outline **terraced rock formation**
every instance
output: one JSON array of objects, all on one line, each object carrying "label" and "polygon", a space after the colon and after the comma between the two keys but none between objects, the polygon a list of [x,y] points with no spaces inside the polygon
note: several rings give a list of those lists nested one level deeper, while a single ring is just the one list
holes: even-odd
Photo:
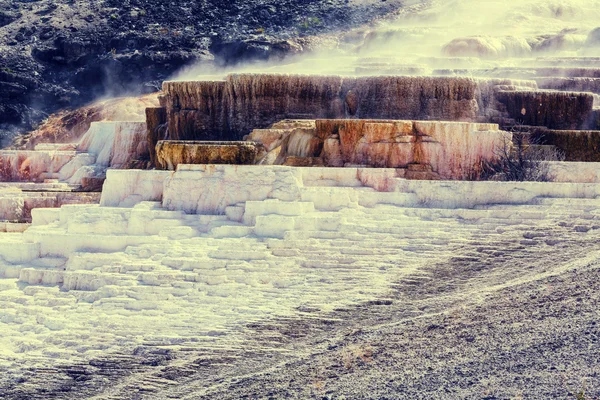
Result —
[{"label": "terraced rock formation", "polygon": [[[181,166],[178,172],[110,170],[100,206],[79,205],[33,210],[33,226],[23,233],[3,233],[0,248],[4,319],[2,339],[4,352],[2,395],[6,398],[89,395],[104,392],[107,396],[131,398],[128,389],[149,397],[176,390],[177,396],[198,391],[189,376],[202,385],[201,367],[193,363],[198,354],[211,354],[210,366],[220,358],[249,351],[275,354],[286,350],[288,341],[281,338],[287,323],[336,319],[335,314],[357,303],[386,302],[396,282],[422,279],[429,265],[441,265],[465,253],[483,251],[509,261],[514,253],[501,242],[542,253],[583,236],[589,244],[596,236],[599,184],[589,184],[405,181],[392,169],[310,168],[255,166]],[[260,342],[248,347],[247,327],[261,328],[267,315],[276,328],[259,334]],[[41,367],[54,372],[42,389],[37,375]],[[510,279],[543,279],[524,269]],[[172,367],[179,371],[166,381],[163,372]],[[76,384],[78,376],[85,377],[85,385]],[[29,372],[18,367],[27,364]]]},{"label": "terraced rock formation", "polygon": [[[451,121],[474,121],[488,112],[488,105],[494,105],[494,87],[502,86],[519,87],[520,81],[480,81],[464,78],[387,76],[358,78],[331,76],[260,75],[231,75],[225,81],[165,82],[163,89],[168,123],[167,136],[171,139],[204,140],[239,140],[253,129],[266,128],[279,120],[301,116],[306,119],[324,118],[337,119],[349,118],[360,119],[421,119]],[[531,87],[536,87],[535,82],[524,82]]]},{"label": "terraced rock formation", "polygon": [[[147,97],[109,100],[53,117],[39,129],[0,153],[0,210],[0,397],[8,399],[337,398],[579,398],[600,395],[597,379],[600,358],[596,295],[600,274],[597,249],[600,208],[600,102],[598,58],[600,2],[479,2],[455,0],[428,7],[409,1],[395,24],[365,27],[329,37],[274,42],[269,25],[250,40],[226,37],[213,25],[209,42],[194,28],[177,24],[198,11],[198,5],[164,4],[164,18],[177,21],[176,31],[157,31],[173,40],[127,34],[112,38],[103,60],[116,69],[96,76],[107,64],[89,65],[88,48],[71,36],[42,43],[21,31],[37,60],[63,66],[62,71],[100,88],[112,77],[147,80],[157,69],[131,74],[165,52],[156,68],[172,71],[176,60],[205,59],[204,47],[225,62],[232,56],[266,59],[311,48],[312,56],[285,60],[285,65],[257,64],[234,72],[194,67],[162,84],[162,92]],[[257,23],[296,8],[285,1],[262,10],[261,20],[238,21],[236,15],[253,16],[255,2],[222,2],[223,19],[247,33]],[[14,21],[47,12],[51,28],[64,5],[44,11],[42,0],[21,15],[0,12],[0,36],[14,31]],[[305,8],[340,24],[333,11],[373,6],[371,0],[357,4],[310,2]],[[134,1],[113,22],[146,26],[146,2]],[[34,86],[11,80],[4,95],[30,93]],[[306,19],[306,34],[328,29]],[[200,53],[185,53],[192,38]],[[291,13],[274,26],[303,16]],[[10,109],[11,119],[30,109]],[[106,52],[106,42],[88,45]],[[2,81],[13,72],[0,70]]]}]

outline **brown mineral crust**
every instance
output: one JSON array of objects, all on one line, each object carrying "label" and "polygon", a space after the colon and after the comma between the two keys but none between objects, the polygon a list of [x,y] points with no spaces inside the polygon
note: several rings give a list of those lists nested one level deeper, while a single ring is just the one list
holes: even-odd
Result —
[{"label": "brown mineral crust", "polygon": [[[360,165],[390,168],[406,168],[412,165],[412,172],[428,172],[420,175],[438,176],[444,179],[475,179],[480,175],[482,162],[494,160],[504,140],[510,140],[510,134],[498,130],[498,124],[455,122],[421,121],[365,120],[316,120],[316,135],[320,138],[324,138],[324,145],[321,157],[327,166]],[[424,168],[416,171],[415,168]]]},{"label": "brown mineral crust", "polygon": [[[333,160],[337,165],[338,156],[331,153],[337,151],[337,146],[331,140],[334,135],[338,137],[340,156],[344,163],[357,164],[364,164],[381,167],[395,167],[404,166],[412,161],[412,144],[415,140],[412,121],[372,120],[316,120],[317,136],[328,143],[325,151],[324,158]],[[400,157],[398,153],[405,155]]]},{"label": "brown mineral crust", "polygon": [[306,157],[288,156],[282,164],[286,166],[303,167],[324,167],[323,159],[319,157]]},{"label": "brown mineral crust", "polygon": [[153,107],[146,109],[147,139],[148,152],[150,157],[151,165],[156,166],[156,145],[158,141],[166,139],[167,123],[167,110],[163,107]]},{"label": "brown mineral crust", "polygon": [[347,92],[345,100],[346,113],[352,116],[356,115],[358,111],[358,96],[351,90]]},{"label": "brown mineral crust", "polygon": [[196,81],[192,82],[166,82],[162,85],[167,99],[168,131],[169,140],[189,140],[200,139],[204,140],[215,139],[230,139],[222,136],[228,132],[225,116],[226,105],[223,101],[226,83],[222,81]]},{"label": "brown mineral crust", "polygon": [[555,130],[539,129],[532,132],[533,142],[541,144],[554,146],[558,151],[564,155],[566,161],[589,162],[600,162],[600,131],[579,130]]},{"label": "brown mineral crust", "polygon": [[587,128],[593,115],[593,105],[594,99],[592,93],[541,91],[503,91],[498,94],[498,100],[504,104],[509,115],[521,124],[535,126],[543,126],[552,129],[574,130]]},{"label": "brown mineral crust", "polygon": [[434,172],[438,173],[443,179],[477,179],[482,171],[481,167],[484,161],[494,161],[498,156],[498,152],[506,142],[510,142],[511,134],[499,130],[497,124],[429,121],[414,121],[414,128],[418,132],[419,138],[415,151],[415,162],[432,166]]},{"label": "brown mineral crust", "polygon": [[257,74],[229,75],[226,81],[165,82],[163,89],[166,97],[169,126],[168,133],[170,139],[185,140],[239,140],[255,129],[264,129],[279,121],[294,115],[302,115],[309,119],[319,118],[324,119],[362,118],[381,119],[417,119],[473,121],[477,118],[479,107],[477,100],[477,82],[469,78],[441,77],[406,77],[392,76],[349,78],[337,76],[270,75]]},{"label": "brown mineral crust", "polygon": [[385,119],[419,119],[442,120],[461,120],[470,121],[475,119],[477,115],[477,104],[475,98],[477,83],[471,78],[421,77],[391,76],[381,76],[379,77],[364,77],[355,79],[355,86],[350,88],[358,99],[356,116],[360,118]]},{"label": "brown mineral crust", "polygon": [[344,112],[340,94],[343,78],[339,76],[268,75],[241,74],[239,75],[230,75],[227,80],[227,88],[225,102],[228,106],[228,116],[229,128],[234,132],[247,132],[254,128],[266,127],[277,121],[284,119],[290,114],[305,114],[315,118],[344,118]]},{"label": "brown mineral crust", "polygon": [[162,94],[158,96],[159,107],[167,108],[167,97],[163,94]]},{"label": "brown mineral crust", "polygon": [[498,93],[502,91],[508,91],[523,90],[521,91],[537,90],[538,88],[536,81],[532,80],[504,79],[486,79],[476,78],[477,88],[476,98],[478,103],[478,115],[486,120],[488,120],[503,116],[503,112],[507,109],[498,99]]},{"label": "brown mineral crust", "polygon": [[157,167],[161,169],[166,169],[173,170],[180,164],[254,164],[256,156],[256,147],[254,143],[250,142],[212,142],[190,141],[159,141],[156,147],[157,155]]}]

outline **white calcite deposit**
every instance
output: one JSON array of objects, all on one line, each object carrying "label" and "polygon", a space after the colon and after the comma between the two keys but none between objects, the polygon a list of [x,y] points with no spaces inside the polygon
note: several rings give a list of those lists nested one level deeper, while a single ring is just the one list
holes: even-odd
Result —
[{"label": "white calcite deposit", "polygon": [[267,317],[298,317],[300,309],[318,313],[383,296],[391,282],[415,272],[423,264],[447,260],[468,243],[480,243],[506,237],[522,238],[524,232],[541,223],[576,222],[594,235],[595,210],[600,210],[600,183],[541,183],[418,181],[401,179],[397,169],[343,168],[299,168],[276,166],[181,165],[178,171],[109,170],[100,205],[68,205],[58,209],[34,209],[32,226],[24,232],[0,233],[0,366],[7,375],[24,365],[35,367],[82,361],[146,343],[202,349],[233,345],[241,325]]},{"label": "white calcite deposit", "polygon": [[148,157],[145,122],[93,122],[88,130],[77,143],[67,144],[38,144],[34,150],[0,150],[0,181],[7,182],[43,182],[49,179],[56,179],[74,184],[80,184],[82,176],[87,176],[86,172],[90,166],[96,166],[104,168],[124,168],[133,160],[144,159]]},{"label": "white calcite deposit", "polygon": [[[98,203],[101,193],[84,193],[78,191],[98,192],[104,180],[107,168],[125,168],[133,161],[148,158],[146,124],[142,122],[93,122],[87,133],[77,143],[37,144],[34,150],[0,150],[0,221],[27,222],[31,220],[31,210],[38,208],[59,207],[64,204],[81,204]],[[143,193],[154,193],[151,189],[143,187]],[[3,226],[0,230],[5,231],[17,228]]]},{"label": "white calcite deposit", "polygon": [[117,168],[121,168],[132,160],[148,157],[146,123],[144,122],[93,122],[86,134],[82,137],[78,145],[78,150],[92,154],[96,156],[96,164],[103,166]]}]

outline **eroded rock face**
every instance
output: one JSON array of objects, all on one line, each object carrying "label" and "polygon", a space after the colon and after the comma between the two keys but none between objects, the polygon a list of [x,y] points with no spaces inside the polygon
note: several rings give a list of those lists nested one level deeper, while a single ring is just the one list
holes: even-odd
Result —
[{"label": "eroded rock face", "polygon": [[47,180],[57,180],[77,185],[83,184],[84,187],[99,189],[104,178],[104,170],[109,167],[116,168],[128,168],[132,163],[139,162],[144,163],[148,158],[147,131],[145,122],[92,122],[87,132],[75,143],[57,144],[43,143],[38,145],[32,150],[0,150],[0,182],[43,182]]},{"label": "eroded rock face", "polygon": [[[239,140],[254,130],[266,129],[276,122],[285,119],[347,119],[426,120],[505,123],[505,120],[517,121],[526,125],[545,126],[552,129],[596,129],[593,112],[594,99],[592,94],[539,90],[535,80],[497,78],[493,70],[481,70],[483,75],[489,74],[489,78],[384,76],[351,78],[338,76],[265,75],[257,74],[230,75],[225,81],[165,82],[163,89],[168,128],[164,136],[176,140]],[[502,74],[529,76],[552,76],[569,72],[564,68],[543,67],[532,70],[504,69]],[[586,74],[591,77],[565,81],[563,83],[582,90],[595,89],[595,72],[591,69],[577,68],[576,75]],[[448,75],[459,72],[448,70]]]},{"label": "eroded rock face", "polygon": [[406,169],[407,177],[414,179],[475,179],[480,176],[482,163],[494,160],[503,146],[510,144],[511,134],[500,130],[497,124],[453,122],[393,120],[317,120],[313,122],[314,129],[306,129],[291,128],[287,130],[273,130],[275,134],[283,131],[279,140],[281,145],[272,149],[259,163],[276,165],[345,167],[360,166],[383,168],[397,168]]},{"label": "eroded rock face", "polygon": [[252,142],[213,142],[191,141],[159,141],[156,147],[157,159],[157,166],[161,169],[175,170],[178,164],[254,164],[256,156],[256,145]]},{"label": "eroded rock face", "polygon": [[156,145],[158,141],[166,139],[167,127],[167,118],[166,109],[163,107],[152,107],[146,109],[147,139],[147,144],[150,161],[152,166],[156,166]]},{"label": "eroded rock face", "polygon": [[[481,166],[484,161],[491,161],[497,157],[497,151],[506,141],[510,141],[510,134],[499,130],[497,124],[427,121],[389,121],[367,120],[316,120],[316,135],[327,143],[322,154],[323,159],[332,161],[334,165],[364,165],[383,168],[408,168],[413,172],[433,172],[443,179],[473,179],[478,177],[481,172]],[[432,170],[416,168],[416,164],[430,166]]]},{"label": "eroded rock face", "polygon": [[239,140],[254,129],[263,129],[282,119],[300,116],[307,119],[324,118],[332,119],[337,118],[425,119],[471,121],[478,116],[477,85],[475,80],[468,78],[382,76],[376,77],[346,78],[338,76],[262,75],[253,74],[229,75],[225,81],[165,82],[163,87],[167,104],[168,132],[169,139],[186,140]]},{"label": "eroded rock face", "polygon": [[497,98],[506,106],[509,116],[524,125],[543,126],[552,129],[578,129],[595,128],[596,123],[593,119],[594,96],[590,93],[541,91],[522,91],[501,91]]}]

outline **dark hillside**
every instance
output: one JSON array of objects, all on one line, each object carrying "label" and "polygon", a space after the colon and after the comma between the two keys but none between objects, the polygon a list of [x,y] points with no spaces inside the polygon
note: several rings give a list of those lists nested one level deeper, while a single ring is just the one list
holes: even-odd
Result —
[{"label": "dark hillside", "polygon": [[0,0],[0,138],[29,129],[48,114],[62,108],[79,106],[99,97],[129,93],[138,94],[158,90],[161,82],[183,66],[195,62],[227,64],[250,60],[280,58],[289,53],[304,51],[297,39],[314,35],[341,31],[379,18],[400,7],[401,1],[349,0],[194,0],[163,1],[159,0]]}]

